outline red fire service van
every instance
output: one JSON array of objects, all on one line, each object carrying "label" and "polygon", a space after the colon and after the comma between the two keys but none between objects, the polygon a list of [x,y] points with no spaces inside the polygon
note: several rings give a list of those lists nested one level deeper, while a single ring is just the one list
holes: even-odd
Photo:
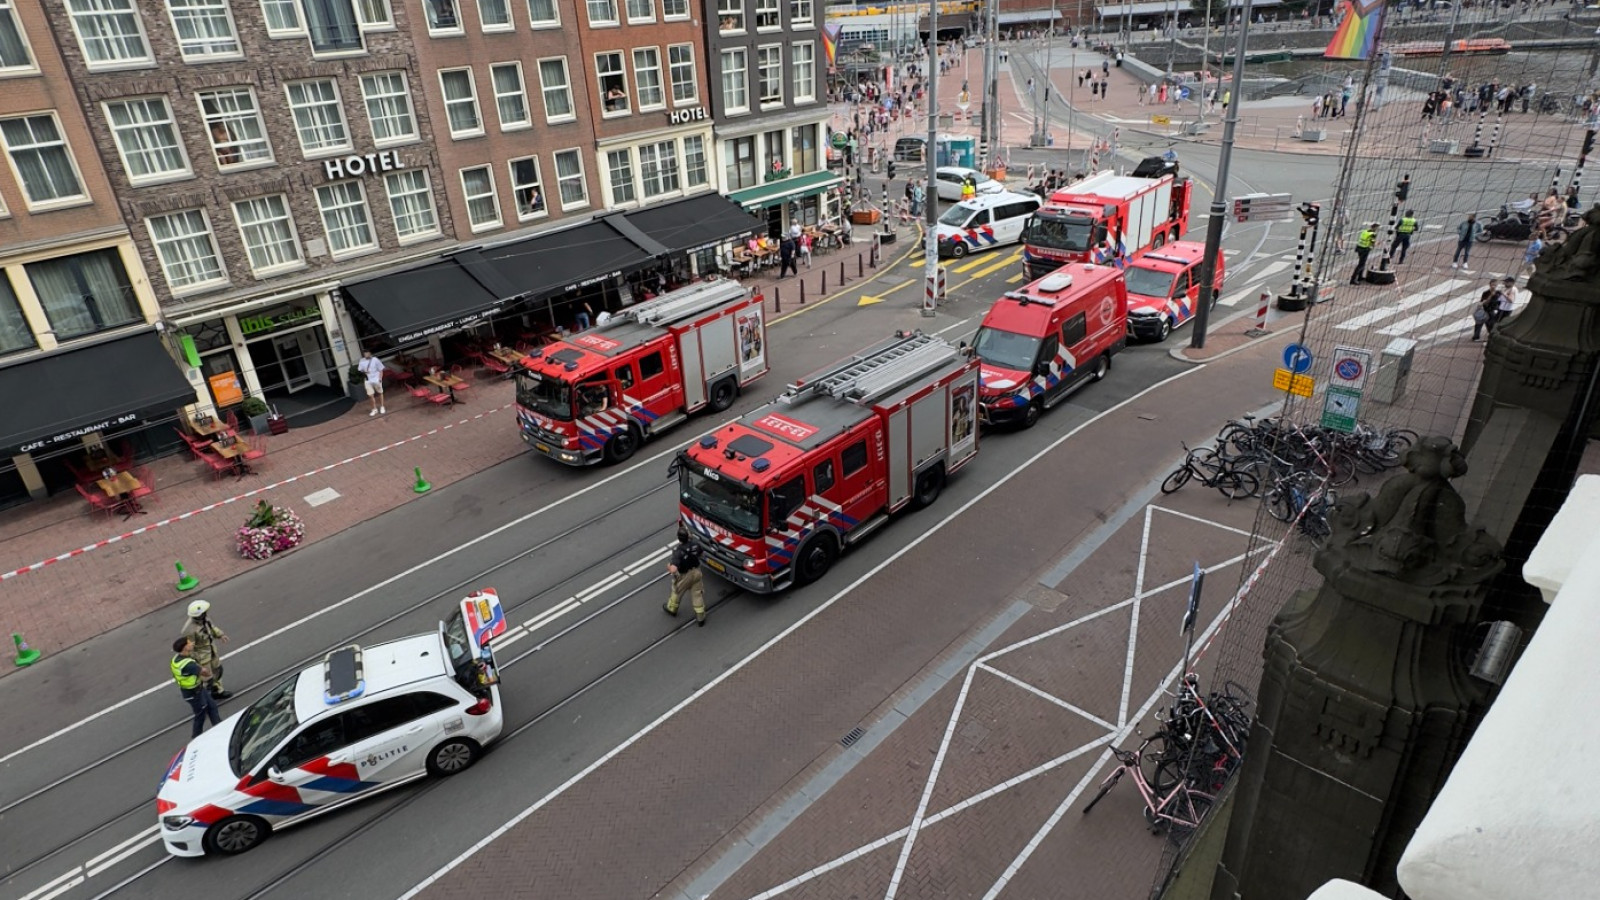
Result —
[{"label": "red fire service van", "polygon": [[1153,177],[1119,176],[1107,170],[1051,193],[1022,233],[1024,272],[1027,279],[1038,279],[1067,263],[1092,261],[1093,250],[1104,240],[1114,251],[1120,242],[1124,259],[1134,259],[1147,250],[1179,238],[1187,228],[1192,187],[1190,179],[1177,177],[1174,169]]},{"label": "red fire service van", "polygon": [[542,347],[522,359],[517,375],[516,406],[522,436],[537,452],[571,466],[620,462],[631,457],[643,441],[679,423],[698,410],[720,411],[730,407],[740,390],[768,371],[762,301],[737,282],[716,279],[698,282],[622,310],[607,323]]},{"label": "red fire service van", "polygon": [[765,594],[820,579],[842,551],[886,523],[888,516],[907,505],[922,507],[935,501],[949,476],[977,454],[977,362],[970,354],[938,338],[915,332],[897,336],[792,384],[776,400],[708,434],[679,454],[680,514],[710,571],[747,590]]},{"label": "red fire service van", "polygon": [[1100,380],[1111,367],[1111,358],[1126,346],[1128,300],[1122,269],[1076,262],[1000,298],[986,314],[973,342],[981,364],[980,416],[985,425],[1018,424],[1025,428],[1034,426],[1041,414],[1088,380]]},{"label": "red fire service van", "polygon": [[[1145,254],[1125,268],[1128,299],[1128,335],[1136,339],[1164,341],[1174,328],[1188,321],[1198,308],[1204,243],[1189,241],[1176,241]],[[1223,287],[1225,260],[1220,248],[1215,262],[1212,299],[1213,307]]]}]

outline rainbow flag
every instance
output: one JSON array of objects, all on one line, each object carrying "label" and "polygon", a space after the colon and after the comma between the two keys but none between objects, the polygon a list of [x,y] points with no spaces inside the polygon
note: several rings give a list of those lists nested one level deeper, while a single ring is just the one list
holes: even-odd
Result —
[{"label": "rainbow flag", "polygon": [[835,67],[836,63],[837,44],[839,35],[842,30],[842,25],[836,24],[829,24],[822,27],[822,40],[826,65],[831,69]]},{"label": "rainbow flag", "polygon": [[1381,27],[1385,0],[1342,0],[1340,21],[1332,38],[1327,46],[1324,55],[1327,59],[1364,60],[1370,58],[1376,46]]}]

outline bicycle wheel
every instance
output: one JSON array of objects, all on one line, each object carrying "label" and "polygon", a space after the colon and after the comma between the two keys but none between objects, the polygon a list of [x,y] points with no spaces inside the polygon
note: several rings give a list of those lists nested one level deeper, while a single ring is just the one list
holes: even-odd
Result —
[{"label": "bicycle wheel", "polygon": [[1260,483],[1254,476],[1246,472],[1227,471],[1219,474],[1216,480],[1216,487],[1224,496],[1230,499],[1242,499],[1255,496],[1259,493]]},{"label": "bicycle wheel", "polygon": [[1173,493],[1181,488],[1188,482],[1192,475],[1192,471],[1186,463],[1167,476],[1161,485],[1160,489],[1162,493],[1167,494]]},{"label": "bicycle wheel", "polygon": [[1210,811],[1214,801],[1211,795],[1195,790],[1188,790],[1175,799],[1175,803],[1169,806],[1167,819],[1168,825],[1168,837],[1175,843],[1182,843],[1198,826]]},{"label": "bicycle wheel", "polygon": [[1285,483],[1280,482],[1263,494],[1263,500],[1269,514],[1274,518],[1283,522],[1288,522],[1292,520],[1295,513],[1291,490]]},{"label": "bicycle wheel", "polygon": [[1153,792],[1159,795],[1164,795],[1172,790],[1182,778],[1181,760],[1183,749],[1179,742],[1173,741],[1165,732],[1152,737],[1141,757],[1141,768]]},{"label": "bicycle wheel", "polygon": [[1301,522],[1301,528],[1315,548],[1320,549],[1324,547],[1331,530],[1326,518],[1326,507],[1321,505],[1317,508],[1307,510]]},{"label": "bicycle wheel", "polygon": [[1126,770],[1124,767],[1119,766],[1103,783],[1100,789],[1092,800],[1082,809],[1082,814],[1087,815],[1093,808],[1121,778]]}]

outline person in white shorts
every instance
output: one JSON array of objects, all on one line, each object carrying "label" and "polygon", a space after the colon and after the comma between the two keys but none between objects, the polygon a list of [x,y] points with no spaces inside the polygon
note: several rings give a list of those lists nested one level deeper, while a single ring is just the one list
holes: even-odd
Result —
[{"label": "person in white shorts", "polygon": [[365,390],[371,404],[370,417],[386,413],[383,403],[383,382],[384,364],[374,356],[370,350],[364,350],[361,361],[357,364],[357,368],[365,377]]}]

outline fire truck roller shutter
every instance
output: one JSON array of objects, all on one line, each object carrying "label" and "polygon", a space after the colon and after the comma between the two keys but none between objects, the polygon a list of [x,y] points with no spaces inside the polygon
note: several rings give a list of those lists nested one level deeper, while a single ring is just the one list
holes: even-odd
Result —
[{"label": "fire truck roller shutter", "polygon": [[700,330],[700,350],[703,355],[702,363],[705,382],[709,384],[716,381],[719,376],[735,369],[739,363],[735,316],[725,315],[707,324]]},{"label": "fire truck roller shutter", "polygon": [[685,409],[696,410],[707,401],[707,390],[703,369],[699,335],[692,330],[679,336],[679,353],[683,369],[682,375],[685,394]]},{"label": "fire truck roller shutter", "polygon": [[889,465],[888,508],[892,510],[897,509],[908,500],[912,492],[911,465],[911,446],[907,408],[902,408],[890,414],[887,425],[886,443],[888,448]]},{"label": "fire truck roller shutter", "polygon": [[948,396],[947,389],[939,389],[911,405],[911,427],[912,431],[911,456],[914,469],[920,473],[925,467],[943,462],[948,438],[947,417]]}]

